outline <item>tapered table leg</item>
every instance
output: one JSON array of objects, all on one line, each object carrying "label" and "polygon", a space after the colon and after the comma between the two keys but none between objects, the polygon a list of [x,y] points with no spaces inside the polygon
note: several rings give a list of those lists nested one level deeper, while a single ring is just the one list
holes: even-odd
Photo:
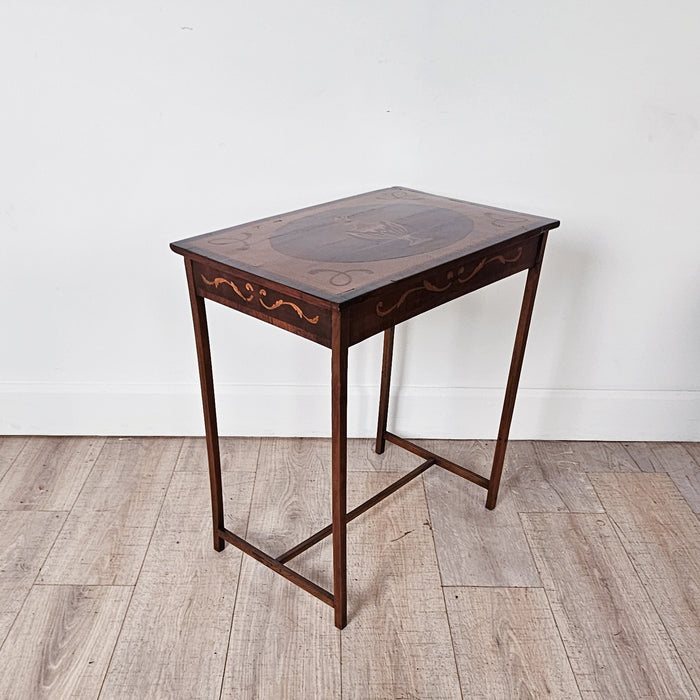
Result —
[{"label": "tapered table leg", "polygon": [[212,508],[213,542],[215,551],[223,551],[226,542],[218,534],[224,523],[221,469],[215,401],[208,328],[204,299],[196,293],[191,261],[187,258],[185,262],[193,319],[204,416],[209,472]]},{"label": "tapered table leg", "polygon": [[491,509],[495,508],[496,504],[511,423],[525,351],[526,343],[534,305],[546,240],[545,233],[541,242],[536,264],[529,269],[521,308],[502,411],[501,418],[487,494],[486,508]]},{"label": "tapered table leg", "polygon": [[379,454],[383,454],[385,447],[385,434],[387,426],[388,414],[388,409],[391,375],[394,338],[394,333],[395,327],[393,326],[384,331],[383,355],[378,416],[378,420],[375,451]]},{"label": "tapered table leg", "polygon": [[332,370],[331,374],[332,392],[332,520],[333,566],[335,626],[341,629],[347,625],[346,527],[347,523],[346,483],[347,459],[347,370],[348,348],[346,340],[341,330],[340,314],[334,314],[332,322]]}]

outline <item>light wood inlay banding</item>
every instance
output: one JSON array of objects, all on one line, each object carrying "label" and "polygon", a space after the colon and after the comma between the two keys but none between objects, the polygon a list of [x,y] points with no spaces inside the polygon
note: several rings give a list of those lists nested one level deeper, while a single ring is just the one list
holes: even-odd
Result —
[{"label": "light wood inlay banding", "polygon": [[235,293],[242,299],[247,302],[252,301],[254,297],[252,284],[246,283],[244,288],[251,293],[249,296],[243,294],[235,283],[223,277],[218,277],[213,280],[209,280],[206,276],[202,274],[201,277],[204,283],[210,286],[217,288],[221,285],[227,285],[232,288]]},{"label": "light wood inlay banding", "polygon": [[387,308],[384,307],[384,301],[379,301],[376,306],[376,314],[381,317],[388,315],[403,305],[406,300],[411,294],[423,290],[438,293],[446,291],[454,284],[465,284],[475,277],[484,267],[493,262],[498,262],[502,265],[518,262],[522,256],[523,250],[520,246],[512,257],[507,257],[504,255],[497,255],[489,258],[485,257],[472,269],[468,275],[464,276],[465,270],[464,266],[460,266],[456,271],[450,270],[446,276],[446,280],[444,284],[437,284],[429,280],[423,280],[421,284],[405,291],[394,304]]},{"label": "light wood inlay banding", "polygon": [[[305,315],[300,306],[293,302],[283,299],[278,299],[271,304],[266,303],[267,293],[267,289],[261,288],[257,291],[259,304],[267,310],[274,310],[282,306],[288,306],[293,309],[299,318],[313,325],[317,324],[319,320],[319,315],[312,317]],[[223,277],[218,277],[213,280],[210,280],[202,273],[201,278],[206,285],[217,288],[221,285],[229,285],[237,295],[243,300],[247,302],[252,302],[255,298],[255,289],[251,283],[245,283],[244,289],[251,294],[247,296],[243,294],[235,283]]]}]

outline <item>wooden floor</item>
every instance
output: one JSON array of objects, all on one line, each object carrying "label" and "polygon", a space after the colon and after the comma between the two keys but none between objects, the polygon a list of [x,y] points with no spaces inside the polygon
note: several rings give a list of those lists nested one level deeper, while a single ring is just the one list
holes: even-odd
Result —
[{"label": "wooden floor", "polygon": [[[0,448],[0,698],[297,698],[301,699],[558,698],[700,698],[700,444],[511,442],[497,510],[486,511],[484,490],[436,466],[348,526],[349,624],[341,633],[334,628],[331,609],[230,546],[218,554],[212,550],[204,440],[186,438],[1,438]],[[330,522],[329,443],[326,439],[223,439],[226,525],[275,556]],[[382,457],[373,454],[369,440],[349,443],[349,508],[422,461],[390,444]],[[430,448],[481,473],[488,473],[491,442],[425,442]],[[294,560],[294,567],[328,587],[331,575],[330,546],[326,540]]]}]

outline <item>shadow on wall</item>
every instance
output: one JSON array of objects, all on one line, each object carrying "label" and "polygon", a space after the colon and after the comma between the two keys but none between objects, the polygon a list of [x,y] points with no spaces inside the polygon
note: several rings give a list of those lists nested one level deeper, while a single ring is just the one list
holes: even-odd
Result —
[{"label": "shadow on wall", "polygon": [[[591,285],[597,257],[589,249],[576,241],[588,238],[584,232],[575,238],[562,236],[554,246],[549,246],[545,254],[539,290],[535,306],[535,318],[538,313],[538,301],[542,312],[543,280],[547,287],[557,290],[556,299],[557,314],[555,315],[558,326],[555,337],[559,340],[558,345],[548,344],[547,351],[551,367],[549,389],[576,389],[571,384],[570,360],[580,354],[579,319],[589,314],[589,300],[586,294]],[[550,400],[542,402],[542,410],[537,423],[537,432],[550,432],[549,427],[557,427],[562,421],[560,401]],[[586,408],[578,402],[567,402],[566,425],[577,424]],[[588,363],[595,365],[597,353],[588,357]]]},{"label": "shadow on wall", "polygon": [[[404,432],[419,436],[429,425],[430,433],[422,436],[460,438],[495,437],[502,403],[502,388],[505,384],[526,276],[523,272],[461,297],[397,326],[391,389],[402,392],[404,400],[393,401],[390,410],[390,422],[404,426]],[[484,434],[483,424],[491,426]]]}]

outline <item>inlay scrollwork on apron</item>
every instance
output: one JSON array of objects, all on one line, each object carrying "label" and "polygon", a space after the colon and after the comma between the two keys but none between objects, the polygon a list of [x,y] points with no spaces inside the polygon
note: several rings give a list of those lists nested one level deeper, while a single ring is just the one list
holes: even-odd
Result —
[{"label": "inlay scrollwork on apron", "polygon": [[425,279],[419,285],[410,288],[402,293],[398,300],[386,308],[383,299],[378,302],[375,309],[377,316],[385,316],[402,306],[407,299],[413,294],[420,291],[426,291],[436,293],[445,292],[454,284],[459,285],[467,283],[488,265],[494,262],[504,265],[517,262],[521,257],[524,250],[520,246],[510,258],[503,255],[498,255],[491,257],[485,257],[473,268],[467,273],[464,266],[460,266],[457,270],[451,270],[446,273],[443,283]]},{"label": "inlay scrollwork on apron", "polygon": [[245,296],[234,282],[231,281],[222,277],[218,277],[213,280],[209,280],[206,276],[202,274],[201,277],[205,284],[217,288],[221,285],[229,285],[237,295],[246,302],[252,301],[254,297],[254,290],[251,284],[246,283],[244,287],[250,294],[249,296]]},{"label": "inlay scrollwork on apron", "polygon": [[261,306],[268,310],[274,310],[284,306],[288,306],[303,320],[310,324],[314,325],[318,323],[319,319],[319,315],[312,317],[307,316],[302,310],[299,305],[291,301],[280,298],[270,304],[266,303],[268,291],[262,287],[256,291],[254,287],[251,283],[245,283],[243,287],[249,295],[243,294],[236,283],[223,277],[217,277],[211,281],[202,273],[201,278],[206,285],[217,288],[222,285],[229,286],[234,292],[239,297],[244,301],[251,302],[257,299]]}]

